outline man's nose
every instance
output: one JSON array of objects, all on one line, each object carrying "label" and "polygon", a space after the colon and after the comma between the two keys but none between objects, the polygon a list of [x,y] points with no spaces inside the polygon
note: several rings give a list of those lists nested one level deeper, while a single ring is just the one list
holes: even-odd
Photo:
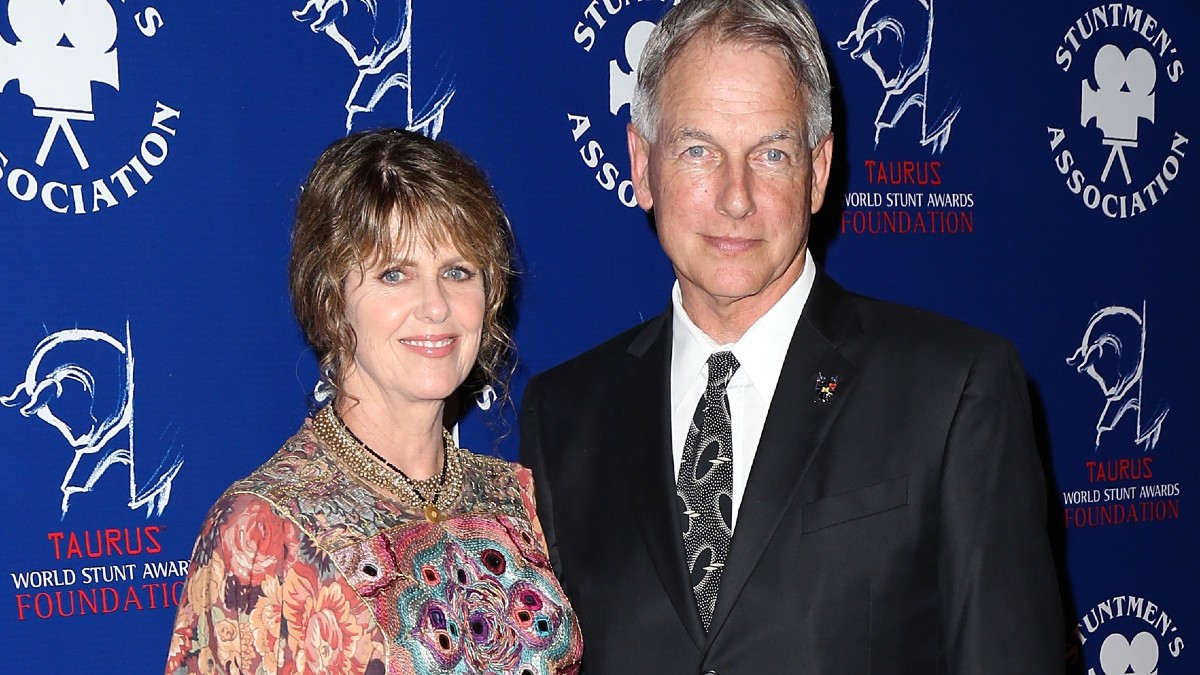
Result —
[{"label": "man's nose", "polygon": [[735,220],[741,219],[754,213],[756,209],[754,201],[752,185],[753,177],[747,165],[742,162],[728,162],[723,166],[717,197],[717,211]]}]

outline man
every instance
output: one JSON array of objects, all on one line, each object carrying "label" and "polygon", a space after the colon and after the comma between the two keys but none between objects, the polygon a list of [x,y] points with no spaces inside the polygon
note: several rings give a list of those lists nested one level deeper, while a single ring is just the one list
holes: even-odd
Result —
[{"label": "man", "polygon": [[1014,349],[1004,341],[950,320],[847,293],[819,269],[807,251],[809,222],[824,200],[833,150],[828,71],[811,16],[793,0],[684,0],[665,17],[645,48],[628,136],[636,197],[653,214],[660,241],[677,274],[672,303],[662,315],[532,380],[523,398],[521,459],[535,471],[541,520],[558,574],[581,620],[586,675],[830,673],[1025,674],[1062,672],[1061,608],[1045,528],[1044,483],[1033,442],[1025,379]]}]

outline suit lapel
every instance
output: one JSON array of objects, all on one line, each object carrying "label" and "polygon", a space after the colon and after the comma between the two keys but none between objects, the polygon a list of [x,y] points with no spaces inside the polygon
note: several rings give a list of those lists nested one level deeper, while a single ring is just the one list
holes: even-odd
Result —
[{"label": "suit lapel", "polygon": [[[851,394],[857,379],[857,369],[837,351],[843,342],[861,331],[851,297],[819,269],[818,275],[788,349],[739,510],[709,634],[710,641],[720,630],[758,561],[788,508],[815,455],[820,451],[829,429]],[[817,401],[818,375],[838,377],[837,392],[825,402]]]},{"label": "suit lapel", "polygon": [[638,525],[660,580],[683,625],[698,647],[703,644],[705,634],[687,576],[681,531],[676,512],[676,484],[670,446],[670,407],[669,384],[671,341],[671,314],[669,310],[647,326],[631,344],[628,352],[635,360],[625,374],[624,397],[619,408],[617,437],[622,448],[630,492],[642,501],[632,505]]}]

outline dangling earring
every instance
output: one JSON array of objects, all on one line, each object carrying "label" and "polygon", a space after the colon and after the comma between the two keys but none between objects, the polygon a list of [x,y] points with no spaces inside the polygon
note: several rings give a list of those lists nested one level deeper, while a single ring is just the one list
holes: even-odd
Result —
[{"label": "dangling earring", "polygon": [[336,388],[333,384],[334,376],[334,369],[330,367],[321,373],[321,376],[316,383],[313,390],[313,399],[317,404],[322,405],[333,400],[336,394]]},{"label": "dangling earring", "polygon": [[485,411],[489,410],[498,397],[494,388],[490,384],[484,386],[476,395],[475,400],[477,407],[481,410]]}]

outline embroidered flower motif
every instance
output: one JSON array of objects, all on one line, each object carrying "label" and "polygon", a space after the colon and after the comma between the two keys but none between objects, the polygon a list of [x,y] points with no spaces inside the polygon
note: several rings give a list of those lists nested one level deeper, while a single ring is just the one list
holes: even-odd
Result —
[{"label": "embroidered flower motif", "polygon": [[222,545],[229,550],[229,568],[238,581],[247,586],[256,586],[262,583],[265,577],[276,575],[280,563],[291,549],[296,548],[296,533],[289,523],[275,515],[269,506],[256,499],[245,499],[242,508],[235,511],[229,523],[223,528]]},{"label": "embroidered flower motif", "polygon": [[548,599],[542,591],[532,584],[522,581],[513,585],[509,592],[507,604],[511,623],[517,627],[524,641],[540,650],[551,647],[560,627],[563,610]]},{"label": "embroidered flower motif", "polygon": [[284,583],[284,616],[288,624],[287,644],[295,658],[295,671],[297,675],[321,675],[331,673],[359,675],[365,672],[366,662],[357,657],[356,644],[363,635],[363,626],[356,621],[343,583],[339,580],[323,583],[318,587],[312,579],[302,574],[288,573]]},{"label": "embroidered flower motif", "polygon": [[411,544],[421,543],[402,564],[412,569],[412,578],[418,580],[401,598],[400,616],[411,616],[406,633],[425,648],[423,658],[429,669],[506,673],[544,672],[544,664],[563,658],[579,642],[573,624],[569,634],[561,601],[554,601],[556,591],[534,570],[545,560],[528,525],[513,517],[495,515],[457,518],[452,524],[437,528],[415,527],[402,537]]},{"label": "embroidered flower motif", "polygon": [[250,614],[251,633],[254,646],[261,656],[264,669],[268,672],[277,672],[283,664],[279,660],[282,619],[283,619],[283,595],[279,581],[273,577],[265,580],[262,586],[263,597],[259,600]]},{"label": "embroidered flower motif", "polygon": [[441,670],[452,670],[462,658],[462,628],[454,618],[456,613],[444,602],[435,599],[426,602],[419,612],[417,624],[412,635],[429,649]]},{"label": "embroidered flower motif", "polygon": [[441,575],[436,567],[432,565],[423,565],[420,569],[420,577],[424,582],[430,586],[436,586],[440,584],[442,580]]},{"label": "embroidered flower motif", "polygon": [[498,515],[495,517],[503,527],[509,538],[521,556],[531,564],[541,569],[550,570],[550,561],[538,536],[525,522],[508,516]]},{"label": "embroidered flower motif", "polygon": [[197,658],[197,664],[194,671],[203,675],[217,675],[224,670],[218,662],[216,657],[208,646],[203,646],[199,651]]},{"label": "embroidered flower motif", "polygon": [[239,672],[243,670],[242,665],[254,661],[254,652],[252,646],[252,639],[249,633],[249,626],[234,619],[225,619],[216,622],[212,629],[216,639],[216,658],[223,668],[233,672]]},{"label": "embroidered flower motif", "polygon": [[480,559],[489,572],[498,576],[504,574],[507,564],[503,555],[498,551],[489,547],[480,553]]},{"label": "embroidered flower motif", "polygon": [[224,559],[218,555],[209,559],[208,564],[198,566],[192,569],[186,585],[186,595],[192,605],[203,606],[220,605],[225,603],[225,594],[226,568]]},{"label": "embroidered flower motif", "polygon": [[[462,497],[462,512],[437,525],[416,519],[404,508],[356,483],[347,485],[337,467],[312,456],[320,450],[302,433],[283,453],[220,500],[203,527],[182,596],[168,660],[168,673],[272,672],[281,675],[462,672],[531,674],[575,672],[582,646],[579,630],[549,569],[543,540],[535,519],[530,477],[491,460],[483,465],[485,480],[469,483],[479,490]],[[262,499],[259,484],[293,483],[298,479],[323,485],[306,487],[291,499]],[[337,533],[332,551],[320,533]]]},{"label": "embroidered flower motif", "polygon": [[193,647],[194,628],[196,617],[190,606],[184,606],[177,618],[171,638],[165,672],[172,672],[182,667]]},{"label": "embroidered flower motif", "polygon": [[453,602],[460,616],[465,617],[464,646],[465,660],[474,672],[512,672],[519,661],[521,646],[517,632],[507,623],[506,596],[503,586],[493,577],[482,577],[469,586],[457,588],[452,592]]}]

